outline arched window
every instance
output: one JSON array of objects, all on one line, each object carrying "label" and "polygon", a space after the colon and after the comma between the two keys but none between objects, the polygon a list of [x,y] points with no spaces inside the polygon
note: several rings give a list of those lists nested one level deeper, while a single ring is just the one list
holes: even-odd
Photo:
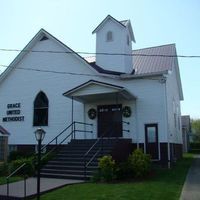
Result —
[{"label": "arched window", "polygon": [[113,35],[112,31],[108,31],[106,35],[106,41],[113,41]]},{"label": "arched window", "polygon": [[48,110],[49,104],[48,99],[44,92],[42,92],[42,91],[38,93],[34,101],[34,111],[33,122],[33,126],[47,126],[48,124]]}]

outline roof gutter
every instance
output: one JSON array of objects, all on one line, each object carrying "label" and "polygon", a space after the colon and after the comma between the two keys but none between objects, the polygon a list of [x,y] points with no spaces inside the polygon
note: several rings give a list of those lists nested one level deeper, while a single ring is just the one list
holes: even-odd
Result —
[{"label": "roof gutter", "polygon": [[144,79],[148,77],[158,76],[162,76],[168,74],[169,74],[169,70],[165,70],[165,71],[151,73],[139,74],[121,74],[120,77],[122,79],[139,79],[144,78]]}]

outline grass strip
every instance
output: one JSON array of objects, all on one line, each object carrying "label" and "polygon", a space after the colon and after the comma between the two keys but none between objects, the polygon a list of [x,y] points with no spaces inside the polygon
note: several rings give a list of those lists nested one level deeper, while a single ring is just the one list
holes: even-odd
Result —
[{"label": "grass strip", "polygon": [[108,184],[104,183],[89,183],[73,185],[70,185],[54,191],[48,193],[41,196],[41,200],[53,200],[57,199],[62,200],[130,200],[174,200],[178,200],[189,168],[191,165],[193,159],[191,154],[186,154],[182,160],[178,161],[172,169],[166,169],[160,168],[154,169],[154,172],[152,176],[145,180],[131,181],[130,182],[112,183]]}]

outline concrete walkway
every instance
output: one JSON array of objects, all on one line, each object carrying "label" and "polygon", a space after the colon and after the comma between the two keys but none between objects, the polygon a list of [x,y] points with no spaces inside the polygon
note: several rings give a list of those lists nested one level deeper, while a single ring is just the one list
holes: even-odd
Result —
[{"label": "concrete walkway", "polygon": [[188,174],[185,181],[182,191],[181,195],[180,200],[200,200],[200,155],[195,155],[195,158],[191,167],[188,172]]},{"label": "concrete walkway", "polygon": [[[40,182],[41,190],[40,188],[41,192],[42,193],[53,190],[54,189],[62,187],[66,185],[76,184],[78,183],[82,183],[85,181],[79,180],[63,179],[41,178],[41,184]],[[9,187],[9,196],[15,197],[19,197],[21,198],[25,196],[24,189],[24,181],[20,181],[12,183],[11,183]],[[28,178],[26,181],[26,196],[28,197],[33,196],[37,194],[37,178],[33,178],[35,177],[31,178]],[[1,195],[6,196],[7,194],[7,185],[1,185],[0,188],[0,197]]]}]

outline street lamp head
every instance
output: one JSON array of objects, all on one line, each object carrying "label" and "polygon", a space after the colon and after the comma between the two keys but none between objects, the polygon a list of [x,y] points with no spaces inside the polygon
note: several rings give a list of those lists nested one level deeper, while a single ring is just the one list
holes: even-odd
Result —
[{"label": "street lamp head", "polygon": [[43,140],[46,133],[42,128],[36,128],[38,129],[34,132],[35,134],[35,136],[37,141],[41,140],[42,141]]}]

